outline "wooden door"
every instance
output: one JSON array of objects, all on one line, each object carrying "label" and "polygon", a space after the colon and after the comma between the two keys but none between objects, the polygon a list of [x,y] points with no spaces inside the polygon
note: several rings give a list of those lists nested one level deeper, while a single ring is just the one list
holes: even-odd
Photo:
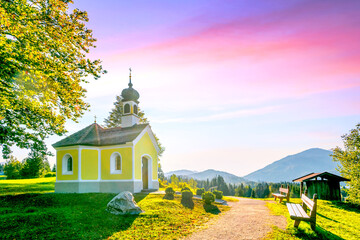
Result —
[{"label": "wooden door", "polygon": [[148,160],[146,158],[142,158],[142,177],[143,185],[143,189],[148,189]]}]

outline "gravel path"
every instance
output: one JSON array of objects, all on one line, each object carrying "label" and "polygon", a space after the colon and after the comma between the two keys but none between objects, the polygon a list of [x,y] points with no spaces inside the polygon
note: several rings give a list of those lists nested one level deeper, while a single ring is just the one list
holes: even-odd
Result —
[{"label": "gravel path", "polygon": [[231,209],[218,218],[210,220],[209,227],[201,231],[197,232],[186,238],[188,240],[199,240],[224,239],[228,240],[249,239],[261,239],[265,237],[267,233],[272,230],[271,226],[275,225],[282,229],[286,229],[286,220],[284,216],[277,216],[271,215],[269,210],[266,206],[266,201],[243,198],[238,198],[240,202],[229,202],[228,205],[231,206]]}]

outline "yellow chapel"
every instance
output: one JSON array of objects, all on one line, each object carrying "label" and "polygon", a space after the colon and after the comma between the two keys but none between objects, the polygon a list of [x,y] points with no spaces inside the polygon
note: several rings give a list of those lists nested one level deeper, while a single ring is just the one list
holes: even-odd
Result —
[{"label": "yellow chapel", "polygon": [[55,192],[62,193],[72,193],[105,192],[118,193],[124,191],[129,191],[133,193],[144,191],[154,190],[159,188],[158,177],[158,157],[159,147],[149,124],[140,124],[138,114],[139,94],[133,87],[130,73],[130,80],[127,88],[123,90],[121,94],[124,113],[121,119],[121,127],[111,128],[104,128],[97,124],[96,122],[77,132],[53,144],[56,151],[56,164],[57,168],[56,175]]}]

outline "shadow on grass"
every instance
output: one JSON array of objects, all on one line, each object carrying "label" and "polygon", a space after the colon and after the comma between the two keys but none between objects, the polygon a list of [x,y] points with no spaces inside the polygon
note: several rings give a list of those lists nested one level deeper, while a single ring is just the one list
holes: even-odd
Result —
[{"label": "shadow on grass", "polygon": [[[344,239],[322,228],[317,225],[315,231],[313,231],[309,232],[308,230],[298,229],[295,230],[295,236],[300,238],[303,239],[311,239],[328,240],[344,240]],[[302,224],[304,224],[303,222]]]},{"label": "shadow on grass", "polygon": [[331,201],[331,205],[330,203],[329,206],[344,210],[353,212],[358,213],[360,213],[360,206],[358,205],[353,204],[345,202],[337,201]]},{"label": "shadow on grass", "polygon": [[204,202],[203,206],[205,211],[209,213],[211,213],[217,215],[222,212],[220,210],[216,205],[210,204],[205,204]]},{"label": "shadow on grass", "polygon": [[321,217],[334,222],[339,223],[339,221],[335,220],[324,215],[319,213],[317,213],[318,216],[322,216]]},{"label": "shadow on grass", "polygon": [[[74,194],[68,194],[25,194],[0,196],[0,214],[1,212],[0,225],[2,230],[0,233],[0,239],[38,239],[39,237],[45,239],[102,239],[112,235],[115,232],[127,230],[137,218],[143,215],[125,215],[119,216],[111,214],[105,211],[107,203],[117,194],[98,193]],[[134,199],[138,203],[145,199],[148,194],[135,194]]]}]

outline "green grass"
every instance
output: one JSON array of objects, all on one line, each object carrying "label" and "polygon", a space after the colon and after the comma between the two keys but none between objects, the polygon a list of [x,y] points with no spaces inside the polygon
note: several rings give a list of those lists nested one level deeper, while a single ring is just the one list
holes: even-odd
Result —
[{"label": "green grass", "polygon": [[12,195],[28,193],[47,193],[54,192],[55,182],[56,178],[55,177],[52,177],[48,178],[43,178],[27,179],[5,180],[0,180],[0,196],[3,195]]},{"label": "green grass", "polygon": [[[337,201],[318,200],[317,216],[316,223],[316,230],[314,231],[310,228],[310,224],[302,221],[297,229],[293,227],[294,220],[291,220],[285,203],[276,203],[266,202],[272,214],[277,215],[284,215],[287,220],[287,227],[286,231],[273,226],[273,231],[267,237],[267,239],[355,239],[360,239],[360,209],[349,204]],[[292,198],[290,202],[301,203],[301,200]]]},{"label": "green grass", "polygon": [[[42,187],[41,183],[46,186],[55,182],[49,178],[42,179],[20,180],[6,180],[0,181],[0,185],[2,196],[0,196],[0,239],[108,239],[177,239],[185,236],[203,227],[209,219],[216,217],[218,213],[229,210],[229,206],[215,205],[211,208],[205,208],[200,200],[194,200],[195,206],[192,210],[181,205],[179,196],[175,196],[175,200],[163,200],[163,194],[135,194],[135,200],[145,212],[139,215],[131,216],[116,216],[105,211],[107,203],[117,194],[96,193],[78,194],[50,194],[28,193],[33,189],[37,192],[51,192],[47,187]],[[7,189],[8,195],[4,194],[3,189]]]},{"label": "green grass", "polygon": [[5,180],[6,179],[6,175],[0,175],[0,180]]}]

